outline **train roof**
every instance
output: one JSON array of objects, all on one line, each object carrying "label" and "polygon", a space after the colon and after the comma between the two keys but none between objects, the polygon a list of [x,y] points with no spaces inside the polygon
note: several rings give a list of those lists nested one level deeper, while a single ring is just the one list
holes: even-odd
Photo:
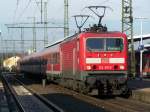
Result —
[{"label": "train roof", "polygon": [[62,42],[64,39],[61,39],[55,42],[54,43],[54,44],[49,45],[44,48],[48,48],[58,44]]},{"label": "train roof", "polygon": [[[54,44],[49,45],[44,48],[47,48],[48,48],[56,45],[64,41],[74,37],[74,36],[79,34],[80,33],[76,33],[76,34],[68,36],[66,36],[66,37],[59,40],[55,42],[54,43]],[[44,50],[46,49],[42,49]]]},{"label": "train roof", "polygon": [[92,32],[90,31],[86,32],[84,31],[80,33],[76,33],[73,35],[67,37],[62,41],[69,41],[75,38],[79,35],[86,34],[93,34],[91,33],[100,34],[110,34],[117,33],[122,34],[122,32],[118,31],[114,31],[100,32]]},{"label": "train roof", "polygon": [[68,36],[59,40],[55,42],[53,42],[55,43],[47,46],[43,49],[41,51],[35,52],[31,54],[24,57],[23,58],[22,60],[26,60],[31,59],[35,57],[40,57],[47,53],[47,51],[49,48],[54,46],[63,42],[69,41],[73,39],[78,37],[78,35],[87,34],[93,34],[91,33],[100,34],[110,34],[117,33],[121,34],[121,32],[117,31],[102,32],[91,32],[89,31],[87,32],[84,31],[80,33],[76,33],[73,35]]},{"label": "train roof", "polygon": [[[91,33],[104,34],[104,33],[107,34],[118,33],[122,33],[118,31],[114,31],[102,32],[86,32],[84,31],[80,33],[76,33],[72,35],[66,36],[66,37],[59,40],[55,42],[54,43],[54,44],[49,45],[44,48],[48,48],[56,45],[64,41],[67,41],[72,39],[76,37],[78,37],[76,36],[82,34],[87,33]],[[44,50],[44,49],[43,48],[43,50]]]}]

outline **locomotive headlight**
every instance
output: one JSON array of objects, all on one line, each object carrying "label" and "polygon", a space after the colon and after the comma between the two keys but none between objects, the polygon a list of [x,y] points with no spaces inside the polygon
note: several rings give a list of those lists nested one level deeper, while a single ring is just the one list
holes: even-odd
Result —
[{"label": "locomotive headlight", "polygon": [[124,70],[125,67],[122,65],[120,67],[121,70]]},{"label": "locomotive headlight", "polygon": [[87,65],[89,66],[86,66],[87,71],[88,70],[91,70],[91,66]]}]

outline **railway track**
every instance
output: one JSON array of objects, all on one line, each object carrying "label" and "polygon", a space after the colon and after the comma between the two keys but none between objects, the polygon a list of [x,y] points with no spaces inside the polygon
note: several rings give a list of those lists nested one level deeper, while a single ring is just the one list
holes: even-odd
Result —
[{"label": "railway track", "polygon": [[[27,87],[33,89],[35,91],[39,94],[56,94],[58,93],[69,95],[80,100],[88,103],[103,109],[106,111],[113,112],[142,112],[140,111],[145,112],[150,112],[150,104],[148,104],[131,99],[127,99],[119,97],[112,98],[106,99],[101,99],[97,97],[93,96],[89,96],[78,93],[71,90],[69,90],[58,85],[50,84],[45,87],[47,88],[41,88],[43,87],[39,84],[34,84],[36,85],[29,86]],[[50,97],[44,96],[48,99]]]},{"label": "railway track", "polygon": [[[78,99],[73,98],[71,95],[67,95],[66,96],[65,91],[63,95],[63,91],[56,94],[52,94],[52,96],[45,92],[46,93],[42,93],[40,94],[37,90],[36,92],[33,88],[29,87],[21,81],[18,79],[14,79],[20,82],[18,83],[21,83],[25,88],[33,93],[37,93],[38,94],[34,94],[39,98],[40,98],[44,99],[47,102],[51,101],[55,103],[55,105],[57,105],[65,112],[109,112],[107,111],[106,111],[103,109],[96,106],[94,106]],[[62,90],[64,89],[60,89],[59,85],[58,87],[56,87],[57,89]],[[31,81],[27,81],[28,84]],[[42,91],[42,90],[40,87],[39,89]],[[54,93],[53,90],[52,92]],[[46,98],[43,98],[44,97]]]},{"label": "railway track", "polygon": [[150,112],[150,104],[148,104],[140,102],[134,100],[133,102],[133,100],[121,98],[119,97],[107,99],[101,99],[89,96],[81,95],[77,94],[79,95],[74,95],[74,97],[75,97],[82,100],[97,106],[111,112]]},{"label": "railway track", "polygon": [[[129,108],[139,112],[150,112],[150,104],[145,103],[133,100],[134,99],[125,99],[117,97],[116,96],[115,100],[109,100],[109,102],[111,102],[120,106],[124,106],[125,108]],[[121,105],[120,103],[121,101]]]},{"label": "railway track", "polygon": [[10,111],[15,112],[64,112],[63,110],[56,105],[42,97],[33,92],[28,90],[21,84],[20,83],[18,80],[14,79],[15,78],[11,76],[13,75],[3,74],[2,77],[2,79],[6,93],[7,93],[7,99],[9,103],[9,107]]}]

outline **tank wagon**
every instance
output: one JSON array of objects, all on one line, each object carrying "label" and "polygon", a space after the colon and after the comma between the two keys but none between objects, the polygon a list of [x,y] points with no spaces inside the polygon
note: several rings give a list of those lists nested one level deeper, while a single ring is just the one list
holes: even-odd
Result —
[{"label": "tank wagon", "polygon": [[56,82],[64,86],[83,93],[87,93],[97,88],[99,95],[117,95],[124,94],[128,91],[127,84],[127,73],[128,69],[127,65],[128,53],[128,43],[126,35],[120,32],[109,32],[105,26],[98,24],[83,31],[78,33],[52,45],[46,48],[40,52],[34,53],[21,59],[18,63],[19,68],[21,72],[25,72],[30,74],[34,74],[36,77],[43,78]]}]

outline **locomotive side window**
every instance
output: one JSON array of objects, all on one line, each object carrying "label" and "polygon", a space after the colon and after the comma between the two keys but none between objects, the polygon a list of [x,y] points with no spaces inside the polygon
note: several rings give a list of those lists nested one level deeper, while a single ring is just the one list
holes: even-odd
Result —
[{"label": "locomotive side window", "polygon": [[119,38],[88,38],[86,41],[86,47],[88,51],[122,51],[123,49],[123,39]]}]

